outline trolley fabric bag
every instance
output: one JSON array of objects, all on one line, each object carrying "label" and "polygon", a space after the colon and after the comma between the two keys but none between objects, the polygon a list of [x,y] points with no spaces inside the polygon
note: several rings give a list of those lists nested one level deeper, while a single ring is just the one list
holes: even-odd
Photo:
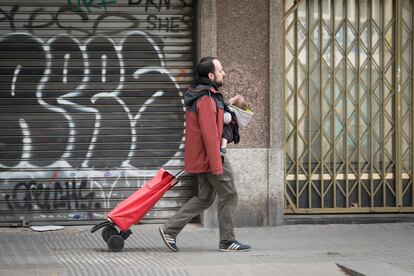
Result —
[{"label": "trolley fabric bag", "polygon": [[160,169],[156,175],[153,178],[137,191],[132,194],[117,206],[107,215],[108,219],[117,225],[121,231],[126,231],[134,224],[138,223],[147,213],[170,188],[175,177],[163,169]]}]

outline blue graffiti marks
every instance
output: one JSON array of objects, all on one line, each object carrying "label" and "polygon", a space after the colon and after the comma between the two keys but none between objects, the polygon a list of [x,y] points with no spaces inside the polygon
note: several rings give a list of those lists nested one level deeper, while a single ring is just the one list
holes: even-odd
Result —
[{"label": "blue graffiti marks", "polygon": [[90,191],[87,187],[89,183],[85,180],[77,181],[73,179],[72,181],[56,182],[49,186],[35,181],[25,182],[20,182],[16,185],[11,194],[6,194],[4,198],[10,210],[43,210],[64,209],[83,210],[100,209],[101,206],[99,202],[94,203],[95,193]]},{"label": "blue graffiti marks", "polygon": [[91,13],[92,12],[91,8],[96,8],[100,9],[104,8],[105,12],[107,11],[107,6],[110,4],[115,4],[117,0],[101,0],[95,1],[97,0],[67,0],[67,4],[72,7],[73,7],[74,11],[78,11],[82,10],[82,7],[87,9],[86,10]]}]

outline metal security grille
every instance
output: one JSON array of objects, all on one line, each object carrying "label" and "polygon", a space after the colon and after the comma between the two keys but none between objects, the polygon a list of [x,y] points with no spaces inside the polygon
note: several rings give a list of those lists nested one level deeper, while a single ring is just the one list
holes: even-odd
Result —
[{"label": "metal security grille", "polygon": [[[184,116],[183,93],[193,78],[193,0],[146,1],[142,0],[103,0],[95,1],[61,0],[15,0],[0,2],[0,222],[5,225],[26,222],[34,224],[47,223],[88,223],[94,220],[105,218],[106,212],[150,179],[161,166],[174,172],[183,167]],[[169,218],[195,191],[191,178],[185,178],[162,199],[145,218],[143,222],[158,222]]]},{"label": "metal security grille", "polygon": [[285,124],[285,213],[361,213],[384,212],[414,212],[413,158],[414,141],[413,136],[414,125],[413,48],[413,1],[409,0],[331,0],[304,0],[298,1],[286,1],[285,34],[285,79],[284,92]]}]

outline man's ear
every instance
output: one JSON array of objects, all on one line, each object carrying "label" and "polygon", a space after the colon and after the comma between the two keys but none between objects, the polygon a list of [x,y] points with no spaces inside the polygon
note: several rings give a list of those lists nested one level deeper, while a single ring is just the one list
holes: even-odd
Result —
[{"label": "man's ear", "polygon": [[214,77],[215,77],[213,73],[211,71],[210,73],[209,71],[208,76],[211,81],[214,81]]}]

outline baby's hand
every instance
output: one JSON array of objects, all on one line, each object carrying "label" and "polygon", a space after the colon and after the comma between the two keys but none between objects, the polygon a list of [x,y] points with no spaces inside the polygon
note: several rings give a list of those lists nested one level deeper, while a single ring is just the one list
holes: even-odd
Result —
[{"label": "baby's hand", "polygon": [[242,96],[238,94],[233,97],[229,99],[229,102],[232,106],[236,100]]}]

